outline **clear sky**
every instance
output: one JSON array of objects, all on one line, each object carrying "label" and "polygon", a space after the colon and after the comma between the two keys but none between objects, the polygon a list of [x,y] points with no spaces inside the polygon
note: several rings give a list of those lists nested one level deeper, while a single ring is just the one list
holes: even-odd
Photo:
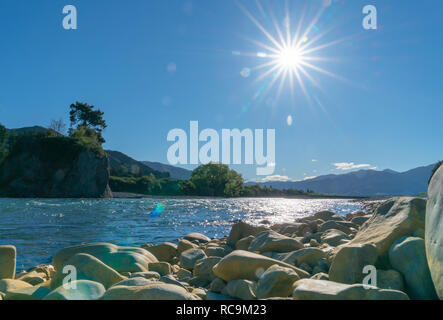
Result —
[{"label": "clear sky", "polygon": [[[387,0],[290,0],[288,7],[291,33],[295,33],[304,12],[300,30],[305,31],[323,6],[323,13],[306,36],[305,44],[322,35],[311,48],[333,43],[307,56],[327,59],[310,61],[313,65],[336,76],[306,68],[307,75],[301,75],[307,94],[296,80],[292,86],[287,80],[279,88],[281,78],[264,91],[271,78],[259,79],[266,69],[255,69],[268,60],[261,53],[266,51],[259,43],[276,47],[248,16],[245,10],[273,37],[279,39],[276,28],[285,29],[285,1],[261,1],[261,8],[255,0],[234,1],[228,0],[130,0],[70,0],[58,1],[1,0],[0,8],[0,122],[9,128],[37,125],[47,126],[51,119],[63,118],[68,123],[68,107],[72,102],[81,101],[94,105],[104,111],[108,127],[104,134],[106,141],[105,148],[121,151],[138,160],[167,162],[167,151],[171,144],[166,138],[170,129],[181,128],[187,131],[191,120],[198,120],[201,128],[226,129],[276,129],[276,175],[296,179],[362,168],[392,169],[402,171],[418,166],[431,164],[443,158],[443,89],[443,2],[434,0],[409,1]],[[365,30],[362,26],[364,5],[375,5],[378,11],[378,30]],[[69,3],[77,7],[78,30],[64,30],[62,8]],[[256,179],[254,166],[232,166],[249,179]]]}]

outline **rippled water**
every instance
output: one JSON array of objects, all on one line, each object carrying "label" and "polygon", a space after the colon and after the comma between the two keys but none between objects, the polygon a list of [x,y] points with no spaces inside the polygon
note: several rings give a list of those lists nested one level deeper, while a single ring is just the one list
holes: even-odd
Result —
[{"label": "rippled water", "polygon": [[[73,200],[59,199],[48,200],[34,199],[0,199],[0,244],[11,244],[16,246],[18,251],[17,269],[21,270],[42,263],[49,263],[53,254],[61,248],[72,245],[101,241],[122,245],[139,245],[145,243],[160,243],[164,241],[174,241],[191,232],[199,232],[211,237],[222,237],[229,233],[231,225],[240,218],[254,224],[258,224],[265,219],[271,223],[292,222],[296,218],[306,216],[322,210],[329,210],[344,214],[360,209],[359,203],[343,199],[271,199],[267,198],[227,199],[148,199]],[[150,213],[158,202],[165,205],[164,213],[155,218],[149,218]]]}]

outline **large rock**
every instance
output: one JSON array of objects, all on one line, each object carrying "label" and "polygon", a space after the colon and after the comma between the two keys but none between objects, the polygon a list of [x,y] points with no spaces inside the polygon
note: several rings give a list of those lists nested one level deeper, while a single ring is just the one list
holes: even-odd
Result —
[{"label": "large rock", "polygon": [[5,295],[5,300],[41,300],[45,297],[50,293],[49,289],[45,287],[34,286],[32,287],[28,287],[14,290],[10,290],[6,296]]},{"label": "large rock", "polygon": [[[71,266],[75,268],[76,276],[76,280],[89,280],[100,283],[106,288],[108,288],[114,284],[127,279],[113,269],[96,258],[88,254],[76,254],[66,261],[65,266]],[[70,270],[65,270],[62,266],[56,273],[51,281],[51,288],[54,289],[62,285],[64,279],[68,276],[74,276],[69,274]]]},{"label": "large rock", "polygon": [[210,257],[199,260],[198,260],[193,269],[193,275],[196,276],[204,276],[209,275],[207,276],[213,277],[213,267],[222,259],[219,257]]},{"label": "large rock", "polygon": [[255,237],[251,235],[246,237],[245,237],[237,241],[235,248],[238,250],[248,250],[251,243],[255,238]]},{"label": "large rock", "polygon": [[405,288],[403,276],[398,271],[394,270],[377,270],[377,287],[381,288],[382,289],[390,289],[405,292]]},{"label": "large rock", "polygon": [[105,300],[200,300],[197,296],[191,294],[185,289],[183,287],[171,284],[161,283],[156,284],[151,284],[143,286],[117,286],[113,287],[107,291],[104,295],[102,299]]},{"label": "large rock", "polygon": [[13,279],[15,278],[16,268],[16,248],[13,246],[6,245],[2,245],[1,247],[0,245],[0,280],[3,279]]},{"label": "large rock", "polygon": [[308,233],[311,233],[317,230],[317,226],[315,222],[303,223],[298,222],[300,223],[295,222],[297,223],[288,223],[275,225],[271,227],[271,229],[281,234],[286,235],[293,236],[293,235],[302,237],[303,236]]},{"label": "large rock", "polygon": [[289,252],[297,250],[303,248],[303,244],[299,241],[293,238],[288,237],[271,230],[265,231],[256,236],[254,240],[251,243],[248,250],[250,251],[262,253],[265,252]]},{"label": "large rock", "polygon": [[207,257],[204,251],[200,249],[190,249],[181,253],[180,258],[180,266],[186,269],[193,269],[195,264],[199,260]]},{"label": "large rock", "polygon": [[303,279],[294,283],[293,299],[298,300],[409,300],[408,296],[404,293],[399,291],[393,290],[380,289],[375,287],[365,287],[364,285],[360,284],[349,285],[325,280]]},{"label": "large rock", "polygon": [[283,262],[297,266],[299,266],[303,263],[307,263],[309,265],[313,268],[317,263],[319,259],[324,258],[326,258],[326,253],[320,249],[316,248],[308,247],[309,248],[304,248],[287,254],[285,258],[282,260]]},{"label": "large rock", "polygon": [[20,136],[9,156],[0,164],[0,195],[13,197],[38,198],[90,198],[113,197],[108,183],[110,175],[108,157],[101,147],[93,148],[81,144],[77,141],[68,137],[58,136],[46,137],[42,135]]},{"label": "large rock", "polygon": [[194,244],[188,240],[184,239],[183,239],[179,241],[177,248],[178,254],[180,254],[185,251],[191,249],[195,249],[199,247],[195,244]]},{"label": "large rock", "polygon": [[335,247],[340,245],[347,240],[350,240],[350,237],[342,231],[334,229],[330,229],[322,233],[321,238],[321,242]]},{"label": "large rock", "polygon": [[65,262],[77,253],[84,253],[92,255],[118,272],[144,272],[149,271],[149,263],[158,261],[155,256],[146,250],[141,248],[131,247],[124,247],[106,243],[92,243],[94,244],[79,245],[65,248],[61,250],[54,256],[52,263],[57,271],[65,264]]},{"label": "large rock", "polygon": [[104,286],[100,283],[92,281],[86,280],[77,280],[79,281],[74,281],[68,286],[61,286],[57,288],[45,296],[43,300],[97,300],[101,298],[105,292]]},{"label": "large rock", "polygon": [[434,174],[429,185],[427,206],[425,235],[426,249],[428,264],[434,284],[435,288],[440,299],[443,299],[443,166],[441,166]]},{"label": "large rock", "polygon": [[163,244],[150,246],[146,245],[141,247],[152,253],[159,261],[169,262],[170,263],[178,254],[177,246],[173,243],[169,242],[164,242]]},{"label": "large rock", "polygon": [[349,235],[351,233],[355,230],[358,229],[358,225],[356,225],[348,221],[335,221],[331,220],[333,221],[327,221],[322,224],[318,227],[318,232],[324,232],[331,229],[339,230]]},{"label": "large rock", "polygon": [[224,295],[243,300],[255,300],[256,298],[255,292],[257,287],[257,283],[249,280],[240,279],[236,280],[230,281],[222,291],[223,296]]},{"label": "large rock", "polygon": [[256,292],[256,296],[258,299],[262,299],[274,297],[289,297],[292,293],[292,286],[294,282],[300,279],[300,278],[294,270],[276,265],[273,265],[267,269],[259,279]]},{"label": "large rock", "polygon": [[33,286],[28,283],[23,281],[10,279],[2,279],[4,280],[0,280],[0,292],[7,294],[11,291],[31,287]]},{"label": "large rock", "polygon": [[[383,203],[375,209],[375,211],[371,217],[360,229],[354,238],[347,245],[356,245],[371,244],[375,245],[378,253],[379,259],[377,263],[379,267],[385,268],[389,266],[388,252],[394,242],[400,237],[412,235],[417,229],[424,228],[425,217],[426,201],[420,198],[404,197],[400,197],[391,199]],[[337,247],[334,252],[338,251],[340,247]]]},{"label": "large rock", "polygon": [[254,236],[264,231],[269,230],[267,227],[261,226],[256,226],[250,225],[242,221],[239,222],[233,225],[229,235],[227,239],[227,244],[233,248],[235,248],[237,241],[243,238],[250,236]]},{"label": "large rock", "polygon": [[329,272],[329,279],[332,281],[348,284],[361,283],[364,277],[366,276],[363,272],[364,267],[370,265],[374,266],[377,260],[377,251],[374,245],[368,244],[362,245],[351,245],[342,247],[336,254],[331,265]]},{"label": "large rock", "polygon": [[310,276],[307,272],[286,263],[254,253],[240,250],[236,250],[225,257],[221,259],[221,261],[214,266],[213,271],[216,276],[228,282],[233,280],[244,279],[256,281],[269,267],[275,264],[294,270],[300,278],[305,278]]},{"label": "large rock", "polygon": [[183,238],[185,239],[192,242],[196,242],[200,244],[203,244],[209,242],[211,239],[204,235],[199,233],[191,233],[187,235]]},{"label": "large rock", "polygon": [[412,299],[422,299],[426,300],[433,299],[437,299],[437,297],[430,273],[427,263],[424,240],[420,238],[408,237],[401,237],[393,244],[389,252],[389,259],[392,266],[402,274],[405,280],[407,292]]}]

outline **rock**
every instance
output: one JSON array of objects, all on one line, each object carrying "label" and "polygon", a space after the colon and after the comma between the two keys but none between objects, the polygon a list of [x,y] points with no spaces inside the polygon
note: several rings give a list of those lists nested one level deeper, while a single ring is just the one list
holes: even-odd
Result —
[{"label": "rock", "polygon": [[199,260],[198,260],[193,269],[193,275],[196,276],[202,276],[207,275],[213,277],[214,277],[213,270],[212,271],[213,267],[222,259],[219,257],[210,257]]},{"label": "rock", "polygon": [[269,230],[267,227],[261,226],[253,226],[246,223],[242,221],[239,222],[233,225],[229,235],[227,239],[227,244],[232,247],[235,248],[237,241],[243,238],[250,236],[254,236],[264,231]]},{"label": "rock", "polygon": [[306,263],[311,266],[312,269],[317,263],[320,258],[326,258],[326,253],[321,250],[322,249],[314,248],[304,248],[290,253],[286,255],[286,257],[282,260],[283,262],[297,266],[301,265],[302,263]]},{"label": "rock", "polygon": [[178,271],[176,275],[177,277],[180,281],[185,281],[190,279],[191,277],[192,279],[193,273],[191,271],[182,268],[179,270]]},{"label": "rock", "polygon": [[207,275],[202,275],[196,276],[192,278],[188,281],[189,285],[196,287],[204,288],[209,286],[213,279],[215,278],[214,275],[205,274]]},{"label": "rock", "polygon": [[321,242],[327,244],[331,246],[338,246],[343,243],[341,242],[344,240],[350,240],[349,236],[347,235],[343,232],[339,230],[334,229],[330,229],[326,231],[321,235]]},{"label": "rock", "polygon": [[351,220],[351,224],[352,223],[356,225],[361,226],[370,219],[370,216],[358,216],[354,218]]},{"label": "rock", "polygon": [[198,248],[198,246],[194,244],[187,240],[183,239],[179,241],[177,248],[178,253],[181,254],[181,253],[190,249],[194,249]]},{"label": "rock", "polygon": [[158,273],[162,276],[167,275],[172,273],[171,265],[169,263],[165,262],[155,262],[153,263],[149,263],[149,267],[148,265],[149,271],[153,271]]},{"label": "rock", "polygon": [[312,219],[320,219],[324,221],[327,221],[333,219],[334,215],[335,216],[337,215],[333,212],[329,211],[323,211],[315,213],[312,217]]},{"label": "rock", "polygon": [[232,298],[224,295],[212,292],[207,292],[206,296],[206,300],[212,300],[217,301],[221,300],[223,301],[236,300]]},{"label": "rock", "polygon": [[418,229],[414,232],[412,236],[414,237],[418,237],[424,239],[425,239],[425,230],[421,228],[419,229]]},{"label": "rock", "polygon": [[115,284],[112,286],[110,287],[123,286],[143,286],[157,283],[156,281],[147,279],[143,277],[136,277],[128,279],[119,282]]},{"label": "rock", "polygon": [[27,288],[23,288],[9,291],[5,296],[5,300],[41,300],[47,295],[50,293],[50,289],[43,287],[25,287]]},{"label": "rock", "polygon": [[404,276],[406,287],[406,291],[412,299],[419,299],[426,300],[437,299],[437,297],[434,286],[427,263],[424,240],[420,238],[408,237],[401,237],[393,244],[389,252],[389,260],[393,268],[400,272]]},{"label": "rock", "polygon": [[0,280],[0,292],[1,292],[7,295],[10,291],[12,291],[25,288],[32,287],[29,283],[23,281],[10,279],[2,279],[4,280]]},{"label": "rock", "polygon": [[159,245],[149,246],[146,245],[142,247],[154,255],[158,260],[158,261],[162,261],[171,263],[174,257],[178,256],[178,252],[177,247],[178,246],[173,243],[169,242],[165,242]]},{"label": "rock", "polygon": [[361,211],[353,211],[355,212],[349,213],[347,214],[345,218],[347,221],[351,221],[356,217],[361,217],[366,215],[366,213]]},{"label": "rock", "polygon": [[374,245],[368,244],[363,245],[351,245],[342,247],[336,254],[331,265],[329,272],[330,281],[348,284],[361,283],[366,274],[363,274],[364,267],[370,265],[375,265],[377,258],[377,251]]},{"label": "rock", "polygon": [[256,237],[251,243],[248,250],[261,253],[270,251],[275,252],[289,252],[303,248],[303,244],[297,240],[280,234],[274,231],[270,230],[269,231],[265,231],[256,236]]},{"label": "rock", "polygon": [[273,265],[267,269],[259,279],[257,286],[256,295],[257,299],[263,299],[273,297],[289,297],[292,293],[292,286],[294,282],[300,279],[300,278],[294,270],[276,265]]},{"label": "rock", "polygon": [[316,247],[320,246],[320,245],[316,239],[310,239],[309,244],[311,247]]},{"label": "rock", "polygon": [[229,282],[223,290],[221,294],[225,295],[243,300],[256,300],[255,292],[258,285],[254,282],[249,280],[238,279],[240,280],[234,280]]},{"label": "rock", "polygon": [[203,300],[206,300],[207,291],[203,289],[199,288],[192,288],[194,289],[190,292],[194,295],[197,296]]},{"label": "rock", "polygon": [[212,246],[210,247],[209,247],[204,250],[206,255],[209,257],[223,257],[233,251],[231,250],[227,250],[226,248],[218,246]]},{"label": "rock", "polygon": [[39,273],[35,271],[31,271],[17,277],[17,280],[20,280],[28,283],[34,286],[42,283],[48,280],[49,280],[44,273]]},{"label": "rock", "polygon": [[243,238],[237,241],[235,248],[238,250],[248,250],[251,243],[255,238],[255,237],[251,235]]},{"label": "rock", "polygon": [[305,262],[301,263],[298,267],[302,270],[306,271],[308,274],[312,274],[313,269],[310,265]]},{"label": "rock", "polygon": [[101,298],[106,291],[104,286],[100,283],[92,281],[86,280],[79,280],[71,282],[69,286],[61,286],[57,288],[48,294],[43,300],[97,300]]},{"label": "rock", "polygon": [[258,280],[261,275],[271,266],[275,264],[292,269],[297,273],[300,278],[305,278],[310,275],[304,271],[283,262],[250,252],[240,250],[236,250],[220,260],[221,261],[214,266],[213,271],[216,276],[228,282],[234,280],[242,279],[253,280]]},{"label": "rock", "polygon": [[131,274],[131,278],[136,278],[140,277],[144,278],[148,280],[157,280],[161,277],[159,273],[154,271],[149,271],[147,272],[139,272],[133,273]]},{"label": "rock", "polygon": [[113,197],[108,183],[110,176],[108,155],[100,148],[93,148],[78,143],[73,139],[66,137],[49,137],[42,135],[22,135],[13,148],[18,152],[13,152],[0,164],[0,196],[31,198],[103,198]]},{"label": "rock", "polygon": [[307,223],[291,223],[279,224],[271,227],[271,229],[281,234],[293,236],[293,235],[303,237],[306,233],[310,233],[315,232],[315,231],[317,227],[316,223],[309,222]]},{"label": "rock", "polygon": [[14,246],[6,245],[1,245],[0,248],[0,280],[3,279],[13,279],[15,278],[16,268],[16,249]]},{"label": "rock", "polygon": [[[106,288],[108,288],[114,284],[126,279],[116,271],[96,258],[91,255],[81,253],[73,256],[68,260],[66,262],[65,266],[71,266],[75,268],[76,274],[76,280],[89,280],[100,283]],[[51,281],[51,288],[54,289],[62,285],[64,279],[68,276],[75,276],[71,274],[72,270],[68,269],[64,271],[62,266],[56,273]]]},{"label": "rock", "polygon": [[[383,203],[376,208],[372,216],[359,230],[354,239],[351,240],[348,245],[374,244],[377,250],[379,258],[378,265],[383,269],[389,268],[388,252],[394,241],[403,236],[413,235],[414,231],[420,228],[424,228],[426,201],[418,198],[404,197],[400,197],[391,199]],[[338,251],[339,247],[335,249],[334,253]]]},{"label": "rock", "polygon": [[405,292],[405,289],[403,277],[398,271],[394,270],[377,270],[377,287],[381,288],[382,289],[390,289]]},{"label": "rock", "polygon": [[309,279],[320,280],[329,280],[329,275],[325,273],[321,272],[317,273],[316,273]]},{"label": "rock", "polygon": [[184,239],[189,241],[194,242],[201,244],[203,244],[209,242],[211,239],[204,235],[199,233],[190,233],[184,237]]},{"label": "rock", "polygon": [[190,293],[182,287],[176,285],[163,283],[156,284],[152,284],[144,286],[116,286],[109,289],[104,295],[102,299],[105,300],[198,300],[198,297]]},{"label": "rock", "polygon": [[443,234],[442,230],[443,226],[443,166],[440,166],[438,170],[436,170],[430,182],[428,190],[428,197],[426,213],[426,222],[425,235],[426,249],[428,264],[435,288],[439,298],[443,300]]},{"label": "rock", "polygon": [[201,259],[206,258],[206,255],[203,250],[199,249],[190,249],[181,253],[180,258],[180,266],[186,269],[193,269],[196,262]]},{"label": "rock", "polygon": [[365,285],[359,284],[349,285],[325,280],[303,279],[294,283],[293,299],[298,300],[409,300],[408,296],[403,292],[392,290],[381,289],[369,286],[365,288]]},{"label": "rock", "polygon": [[212,293],[213,292],[219,293],[223,291],[223,290],[226,286],[226,282],[224,281],[220,278],[216,277],[211,283],[209,287],[209,289]]},{"label": "rock", "polygon": [[183,283],[177,280],[171,275],[169,275],[161,277],[159,281],[164,283],[176,285],[182,287],[186,289],[185,283]]},{"label": "rock", "polygon": [[358,226],[348,221],[326,221],[318,227],[318,232],[324,232],[331,229],[339,230],[343,232],[348,235],[353,232],[353,229],[358,229]]},{"label": "rock", "polygon": [[83,253],[90,254],[118,272],[142,272],[149,271],[148,267],[149,263],[158,261],[153,254],[142,248],[130,247],[124,247],[106,243],[92,243],[94,244],[79,245],[65,248],[59,251],[53,258],[53,264],[56,270],[59,270],[69,258],[78,253]]},{"label": "rock", "polygon": [[27,271],[30,272],[35,272],[39,274],[44,274],[44,279],[47,280],[51,279],[54,276],[55,272],[54,266],[50,265],[46,265],[42,264],[31,268]]}]

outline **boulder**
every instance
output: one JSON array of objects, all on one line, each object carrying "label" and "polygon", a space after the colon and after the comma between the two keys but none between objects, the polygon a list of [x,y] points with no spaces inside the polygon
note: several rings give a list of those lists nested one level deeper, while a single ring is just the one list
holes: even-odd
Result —
[{"label": "boulder", "polygon": [[351,220],[351,224],[352,223],[356,225],[361,226],[370,219],[370,216],[358,216],[354,218]]},{"label": "boulder", "polygon": [[209,275],[210,277],[214,277],[213,270],[212,271],[213,267],[222,259],[219,257],[210,257],[199,260],[198,260],[193,269],[193,275],[196,276],[200,276]]},{"label": "boulder", "polygon": [[184,237],[184,239],[189,241],[194,242],[201,244],[208,243],[211,239],[204,235],[199,233],[190,233]]},{"label": "boulder", "polygon": [[59,270],[69,258],[78,253],[85,253],[95,257],[118,272],[142,272],[149,271],[148,267],[149,263],[158,261],[156,257],[145,249],[133,247],[124,247],[106,243],[92,243],[94,244],[79,245],[65,248],[59,251],[53,258],[53,264],[56,270]]},{"label": "boulder", "polygon": [[100,283],[92,281],[86,280],[78,280],[70,283],[69,286],[61,286],[52,291],[47,295],[45,296],[43,300],[97,300],[101,298],[106,291],[104,286]]},{"label": "boulder", "polygon": [[167,275],[172,273],[171,265],[169,263],[165,262],[154,262],[148,264],[149,271],[153,271],[156,272],[162,276]]},{"label": "boulder", "polygon": [[144,278],[148,280],[157,280],[161,277],[159,273],[154,271],[149,271],[147,272],[139,272],[133,273],[129,276],[132,278],[136,278],[139,277]]},{"label": "boulder", "polygon": [[159,280],[159,281],[164,283],[176,285],[182,287],[186,289],[185,283],[183,283],[174,278],[172,275],[168,275],[166,276],[162,276]]},{"label": "boulder", "polygon": [[215,292],[218,293],[222,292],[226,285],[226,282],[220,278],[216,277],[210,284],[209,289],[211,292]]},{"label": "boulder", "polygon": [[1,245],[0,248],[0,280],[3,279],[13,279],[15,278],[16,268],[16,249],[14,246],[6,245]]},{"label": "boulder", "polygon": [[307,272],[283,262],[254,253],[240,250],[236,250],[220,260],[221,261],[214,266],[213,271],[216,276],[228,282],[233,280],[244,279],[256,281],[269,267],[275,264],[294,270],[300,278],[305,278],[309,276]]},{"label": "boulder", "polygon": [[141,247],[145,249],[151,253],[156,257],[158,261],[162,261],[171,263],[174,257],[178,256],[178,252],[177,247],[178,246],[173,243],[169,242],[164,242],[164,243],[157,245],[151,246],[145,245]]},{"label": "boulder", "polygon": [[269,230],[269,228],[262,226],[256,226],[250,225],[242,221],[239,222],[233,225],[229,235],[227,239],[227,244],[232,247],[235,248],[237,241],[243,238],[250,236],[254,236],[264,231]]},{"label": "boulder", "polygon": [[4,280],[0,280],[0,292],[7,294],[11,291],[31,287],[33,286],[28,283],[23,281],[11,279],[2,279]]},{"label": "boulder", "polygon": [[204,250],[206,255],[209,257],[223,257],[232,252],[232,250],[228,250],[227,248],[219,246],[211,246],[209,247],[208,247]]},{"label": "boulder", "polygon": [[329,211],[323,211],[315,213],[312,217],[313,220],[320,219],[324,221],[327,221],[333,219],[334,215],[335,216],[337,215],[333,212]]},{"label": "boulder", "polygon": [[331,265],[329,272],[329,279],[334,282],[344,283],[347,284],[362,283],[363,278],[367,275],[363,273],[364,267],[370,265],[374,266],[377,260],[377,251],[374,245],[368,244],[362,245],[351,245],[342,247],[336,254]]},{"label": "boulder", "polygon": [[317,264],[318,260],[322,258],[326,258],[326,253],[321,250],[321,249],[309,247],[308,248],[304,248],[287,254],[285,258],[282,261],[289,264],[297,266],[299,266],[303,263],[306,263],[312,267],[313,267]]},{"label": "boulder", "polygon": [[278,265],[273,265],[267,269],[259,279],[257,284],[256,297],[259,299],[263,299],[273,297],[289,297],[292,293],[292,286],[294,282],[300,279],[300,278],[295,271],[289,268],[282,267]]},{"label": "boulder", "polygon": [[321,272],[317,273],[316,273],[309,279],[322,280],[329,280],[329,275],[325,273]]},{"label": "boulder", "polygon": [[403,276],[397,271],[395,270],[377,270],[377,287],[381,288],[382,289],[390,289],[405,292],[405,288]]},{"label": "boulder", "polygon": [[[378,253],[379,259],[377,263],[381,269],[388,269],[389,265],[388,252],[395,240],[403,236],[413,235],[414,231],[420,228],[424,228],[426,210],[426,201],[419,198],[403,197],[393,198],[383,203],[377,207],[369,220],[363,225],[355,236],[347,245],[356,245],[371,244],[375,245]],[[337,247],[334,251],[334,253],[338,251],[340,247]]]},{"label": "boulder", "polygon": [[325,280],[303,279],[294,283],[293,298],[296,300],[409,300],[408,296],[404,293],[399,291],[393,290],[380,289],[375,287],[365,286],[361,284],[357,284],[349,285]]},{"label": "boulder", "polygon": [[400,272],[404,276],[406,287],[406,291],[412,299],[422,299],[424,300],[437,299],[437,297],[434,286],[427,263],[424,240],[420,238],[408,237],[401,237],[393,244],[389,252],[389,260],[393,268]]},{"label": "boulder", "polygon": [[430,182],[428,190],[428,197],[426,213],[426,218],[425,239],[428,264],[435,288],[439,298],[443,300],[443,218],[443,166],[440,166],[434,174]]},{"label": "boulder", "polygon": [[45,287],[34,286],[32,287],[27,287],[19,289],[14,290],[10,290],[6,296],[5,295],[5,300],[41,300],[50,293],[49,289]]},{"label": "boulder", "polygon": [[37,272],[36,271],[32,271],[23,274],[16,277],[17,280],[20,280],[28,283],[34,286],[45,282],[45,281],[49,280],[46,276],[46,274]]},{"label": "boulder", "polygon": [[195,244],[194,244],[188,240],[184,239],[183,239],[179,241],[177,248],[178,254],[180,254],[185,251],[191,249],[195,249],[199,247]]},{"label": "boulder", "polygon": [[331,229],[339,230],[343,232],[348,235],[352,233],[354,229],[358,229],[358,225],[356,225],[348,221],[326,221],[318,227],[318,232],[324,232]]},{"label": "boulder", "polygon": [[294,235],[302,237],[303,236],[307,233],[311,233],[316,231],[317,226],[315,222],[309,222],[307,223],[288,223],[275,225],[271,227],[271,229],[281,234],[293,236]]},{"label": "boulder", "polygon": [[201,259],[206,258],[206,255],[203,250],[199,249],[190,249],[181,253],[180,258],[180,266],[186,269],[193,269],[197,261]]},{"label": "boulder", "polygon": [[303,244],[299,241],[293,238],[288,237],[271,230],[265,231],[257,235],[250,245],[248,250],[250,251],[262,253],[265,252],[289,252],[297,250],[303,248]]},{"label": "boulder", "polygon": [[334,247],[343,244],[343,241],[348,240],[350,240],[350,237],[342,231],[334,229],[330,229],[326,231],[321,235],[321,242],[329,245]]},{"label": "boulder", "polygon": [[238,250],[248,250],[251,243],[255,238],[255,237],[251,235],[246,237],[245,237],[237,241],[235,248]]},{"label": "boulder", "polygon": [[255,300],[256,298],[255,292],[257,288],[257,283],[249,280],[240,279],[236,280],[230,281],[222,291],[223,296],[224,295],[243,300]]},{"label": "boulder", "polygon": [[366,215],[366,213],[361,211],[354,211],[354,212],[346,214],[345,220],[346,219],[348,221],[352,221],[353,218],[357,217],[361,217]]},{"label": "boulder", "polygon": [[62,285],[64,280],[68,276],[76,276],[76,280],[89,280],[100,283],[106,288],[108,288],[116,283],[126,279],[126,278],[110,267],[91,255],[81,253],[73,256],[68,260],[66,262],[64,266],[75,267],[76,275],[70,269],[64,270],[64,267],[59,268],[51,281],[51,288],[54,289]]},{"label": "boulder", "polygon": [[117,286],[144,286],[146,285],[158,283],[154,280],[150,280],[143,277],[136,277],[128,279],[119,282],[110,287],[110,288]]},{"label": "boulder", "polygon": [[183,288],[183,287],[171,284],[161,283],[156,284],[151,284],[143,286],[116,286],[111,288],[106,292],[102,298],[104,300],[200,300],[197,296],[193,295]]},{"label": "boulder", "polygon": [[180,281],[185,281],[190,279],[191,277],[192,279],[193,273],[191,271],[181,268],[177,271],[176,275],[177,277]]}]

